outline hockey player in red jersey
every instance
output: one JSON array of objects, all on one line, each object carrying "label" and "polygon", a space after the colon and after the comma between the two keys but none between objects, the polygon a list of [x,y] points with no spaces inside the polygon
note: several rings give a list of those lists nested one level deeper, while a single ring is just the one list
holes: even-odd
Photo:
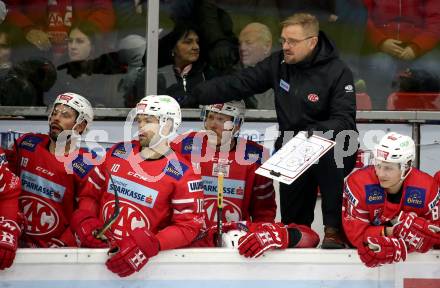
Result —
[{"label": "hockey player in red jersey", "polygon": [[[8,153],[10,168],[21,180],[21,192],[19,198],[20,208],[24,215],[24,230],[21,237],[20,246],[25,247],[41,247],[46,248],[51,247],[78,246],[69,228],[71,216],[77,205],[75,198],[77,197],[76,191],[87,182],[87,175],[93,166],[84,159],[85,151],[75,147],[71,147],[73,137],[84,132],[93,120],[93,110],[88,100],[76,93],[65,93],[59,95],[54,102],[53,107],[49,115],[49,135],[44,134],[28,133],[20,137]],[[75,132],[69,137],[65,137],[70,131]]]},{"label": "hockey player in red jersey", "polygon": [[440,171],[436,172],[436,174],[434,176],[434,177],[437,181],[439,184],[440,186]]},{"label": "hockey player in red jersey", "polygon": [[[275,246],[268,242],[262,242],[260,247],[255,251],[249,251],[255,248],[251,240],[260,235],[268,227],[287,233],[287,226],[280,223],[274,223],[276,212],[275,194],[272,180],[257,174],[255,172],[269,155],[268,151],[262,146],[252,141],[237,136],[243,123],[245,112],[245,105],[243,101],[231,101],[226,103],[205,106],[202,112],[205,131],[180,135],[172,144],[173,149],[188,158],[202,175],[204,190],[205,215],[208,227],[191,246],[196,247],[215,247],[217,231],[217,200],[218,172],[222,171],[224,176],[222,220],[226,239],[224,245],[238,247],[229,243],[239,241],[237,237],[247,235],[241,240],[248,239],[243,243],[241,252],[247,256],[258,256],[268,249]],[[314,247],[319,243],[319,236],[309,228],[292,225],[291,229],[295,239],[292,238],[293,248],[302,238],[302,243],[297,246]],[[279,239],[283,243],[277,248],[288,248],[289,239],[287,234],[283,240]],[[305,241],[310,234],[313,241]],[[231,240],[229,235],[235,235]]]},{"label": "hockey player in red jersey", "polygon": [[119,196],[120,214],[106,235],[111,239],[110,257],[106,263],[108,269],[122,277],[127,276],[141,269],[149,259],[164,250],[187,247],[199,233],[204,223],[203,210],[203,187],[200,177],[194,173],[190,163],[180,155],[171,150],[168,144],[168,138],[174,135],[181,122],[181,111],[178,103],[170,96],[160,95],[158,96],[146,96],[136,105],[136,119],[139,130],[139,141],[135,140],[114,145],[108,152],[105,161],[94,169],[94,173],[90,175],[89,182],[82,197],[99,200],[100,204],[98,219],[93,209],[76,211],[72,224],[72,228],[83,247],[99,247],[99,240],[93,237],[104,221],[108,221],[115,209],[115,191]]},{"label": "hockey player in red jersey", "polygon": [[406,260],[407,253],[416,252],[425,253],[435,245],[440,243],[439,212],[439,186],[433,177],[411,166],[415,158],[415,144],[411,138],[394,132],[390,132],[384,136],[374,150],[374,165],[356,171],[349,176],[346,181],[343,199],[343,226],[348,239],[358,250],[360,258],[366,266],[372,267]]},{"label": "hockey player in red jersey", "polygon": [[21,230],[17,220],[18,212],[18,196],[20,192],[20,182],[18,177],[16,176],[9,170],[8,165],[4,151],[0,148],[0,270],[10,267],[13,263],[18,245],[18,241]]}]

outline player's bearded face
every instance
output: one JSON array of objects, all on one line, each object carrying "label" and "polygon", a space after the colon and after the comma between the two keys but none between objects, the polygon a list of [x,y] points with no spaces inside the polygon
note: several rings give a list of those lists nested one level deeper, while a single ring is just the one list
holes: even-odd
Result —
[{"label": "player's bearded face", "polygon": [[68,130],[72,130],[76,123],[76,119],[78,115],[77,111],[70,107],[62,104],[57,104],[53,109],[49,117],[49,135],[52,140],[56,141],[61,132]]},{"label": "player's bearded face", "polygon": [[140,145],[143,147],[148,147],[160,140],[159,131],[159,120],[158,118],[154,116],[142,115],[138,115],[136,119],[137,119],[138,126],[139,130],[139,137]]},{"label": "player's bearded face", "polygon": [[211,145],[215,145],[217,146],[225,144],[231,141],[233,134],[236,130],[233,123],[233,117],[231,116],[209,111],[206,117],[205,124],[205,129],[209,131],[207,132],[212,134],[208,139],[208,143]]}]

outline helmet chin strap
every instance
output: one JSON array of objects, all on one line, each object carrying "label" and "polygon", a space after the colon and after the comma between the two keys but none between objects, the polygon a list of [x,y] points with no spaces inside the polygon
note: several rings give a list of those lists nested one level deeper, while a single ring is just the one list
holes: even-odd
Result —
[{"label": "helmet chin strap", "polygon": [[164,141],[168,139],[176,134],[176,132],[171,132],[167,135],[165,135],[163,134],[163,130],[165,127],[167,119],[162,123],[160,123],[159,131],[158,135],[159,134],[160,139],[153,144],[154,145],[149,145],[148,148],[153,149],[155,148]]}]

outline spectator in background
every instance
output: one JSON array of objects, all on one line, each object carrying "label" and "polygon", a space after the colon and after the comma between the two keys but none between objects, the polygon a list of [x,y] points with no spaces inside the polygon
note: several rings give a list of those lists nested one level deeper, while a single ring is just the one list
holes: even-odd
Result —
[{"label": "spectator in background", "polygon": [[168,51],[169,55],[173,64],[165,66],[159,69],[158,82],[158,94],[162,94],[169,95],[176,99],[182,108],[198,108],[198,106],[187,105],[186,103],[192,92],[193,88],[203,81],[210,79],[215,75],[215,71],[205,62],[201,54],[202,50],[198,30],[194,25],[181,23],[180,25],[175,26],[174,30],[163,38],[160,43],[163,46],[158,49]]},{"label": "spectator in background", "polygon": [[73,22],[84,21],[95,27],[95,29],[101,33],[111,31],[115,22],[115,18],[111,0],[74,0],[70,1],[64,0],[37,0],[33,1],[15,0],[7,0],[9,12],[7,16],[7,21],[21,29],[29,43],[36,47],[39,51],[47,51],[51,50],[53,58],[52,60],[56,62],[66,52],[66,41],[68,37],[68,33]]},{"label": "spectator in background", "polygon": [[[256,66],[254,65],[263,60],[270,55],[272,47],[272,35],[268,27],[261,23],[255,22],[249,24],[242,29],[239,35],[239,47],[240,63],[243,68]],[[275,109],[274,93],[272,88],[263,93],[254,95],[256,103],[256,105],[247,105],[248,108],[269,109]]]},{"label": "spectator in background", "polygon": [[[313,15],[305,13],[299,13],[291,16],[282,22],[281,42],[283,51],[277,51],[255,66],[244,69],[235,74],[216,78],[198,85],[192,94],[194,102],[199,104],[222,103],[232,100],[242,99],[274,88],[277,117],[281,134],[274,145],[279,150],[283,144],[300,131],[308,131],[308,136],[318,131],[331,134],[337,141],[337,147],[347,147],[346,137],[337,140],[336,136],[343,131],[356,132],[356,101],[352,74],[349,68],[339,59],[336,47],[319,28],[319,23]],[[280,184],[280,201],[282,222],[285,224],[296,223],[310,226],[314,219],[314,209],[316,202],[316,191],[318,186],[322,195],[322,207],[325,236],[321,248],[338,249],[345,247],[341,229],[341,214],[343,179],[352,169],[355,163],[356,155],[344,157],[344,167],[337,166],[335,149],[331,149],[314,165],[291,184]],[[356,142],[356,139],[350,139],[351,143]]]},{"label": "spectator in background", "polygon": [[19,198],[20,209],[25,218],[25,229],[21,236],[20,247],[27,248],[76,247],[77,243],[69,227],[72,214],[75,209],[87,204],[78,203],[78,189],[87,183],[87,176],[94,166],[89,153],[74,144],[78,135],[85,133],[93,120],[93,110],[89,102],[82,96],[72,93],[63,93],[57,97],[50,112],[48,122],[49,134],[29,133],[25,134],[15,141],[11,150],[6,151],[11,171],[20,177],[22,186]]},{"label": "spectator in background", "polygon": [[416,1],[409,0],[395,1],[363,0],[368,11],[366,47],[371,54],[365,59],[361,70],[365,74],[361,77],[366,80],[367,90],[373,101],[374,108],[384,109],[388,95],[392,92],[392,80],[402,71],[412,68],[436,72],[440,71],[433,62],[439,57],[429,52],[438,44],[440,37],[440,2],[436,0]]},{"label": "spectator in background", "polygon": [[146,36],[146,29],[147,11],[148,1],[144,0],[112,0],[113,6],[115,12],[116,20],[115,29],[117,32],[118,39],[120,40],[130,35],[138,35],[144,37]]},{"label": "spectator in background", "polygon": [[[111,75],[93,74],[91,75],[83,74],[76,78],[68,73],[70,67],[67,67],[67,70],[62,70],[58,71],[58,76],[57,81],[50,91],[45,96],[45,101],[46,105],[52,103],[56,96],[65,91],[70,91],[82,95],[86,98],[96,107],[123,107],[123,100],[122,95],[118,94],[117,89],[118,80],[122,77],[118,75]],[[94,59],[96,55],[100,55],[101,45],[99,35],[94,26],[89,24],[89,22],[81,22],[72,24],[72,28],[69,33],[68,44],[68,60],[67,66],[73,66],[79,63],[86,65],[88,60]]]},{"label": "spectator in background", "polygon": [[415,144],[411,137],[392,132],[384,136],[374,150],[374,165],[356,171],[348,176],[345,185],[343,201],[343,226],[349,241],[357,248],[361,260],[368,268],[396,262],[405,261],[407,253],[417,252],[426,253],[435,245],[440,243],[439,196],[439,186],[433,177],[411,166],[415,158]]}]

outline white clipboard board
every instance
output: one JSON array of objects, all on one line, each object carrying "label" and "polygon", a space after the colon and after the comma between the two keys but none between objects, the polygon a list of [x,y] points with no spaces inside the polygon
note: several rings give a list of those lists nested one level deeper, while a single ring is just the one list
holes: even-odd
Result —
[{"label": "white clipboard board", "polygon": [[313,164],[334,146],[335,146],[336,142],[319,136],[313,135],[309,138],[305,137],[307,132],[302,131],[289,141],[279,150],[256,170],[257,174],[279,181],[286,184],[290,184],[294,181],[309,168]]}]

